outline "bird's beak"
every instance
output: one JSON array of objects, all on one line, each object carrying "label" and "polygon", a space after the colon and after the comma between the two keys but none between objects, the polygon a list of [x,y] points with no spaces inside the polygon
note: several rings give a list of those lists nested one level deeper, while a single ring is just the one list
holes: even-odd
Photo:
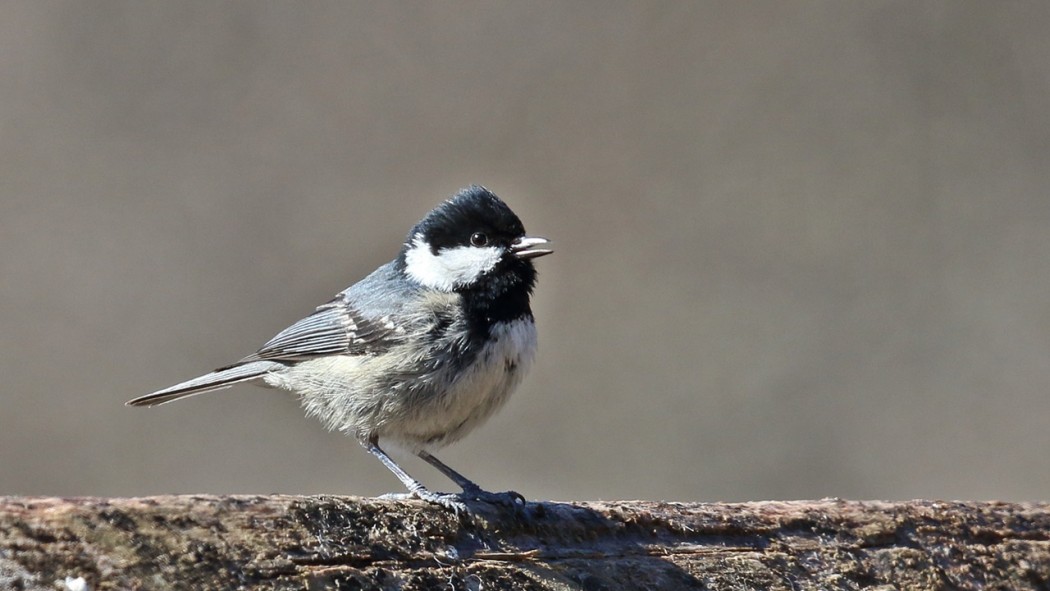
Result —
[{"label": "bird's beak", "polygon": [[553,250],[540,247],[551,243],[548,239],[540,237],[523,236],[514,241],[510,246],[511,253],[519,259],[526,260],[543,256],[553,253]]}]

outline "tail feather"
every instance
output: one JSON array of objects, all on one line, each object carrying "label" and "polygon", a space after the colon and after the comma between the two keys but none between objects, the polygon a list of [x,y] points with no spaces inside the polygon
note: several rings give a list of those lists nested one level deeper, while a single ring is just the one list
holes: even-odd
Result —
[{"label": "tail feather", "polygon": [[204,375],[129,401],[125,405],[132,406],[144,406],[149,407],[163,404],[186,397],[227,388],[237,384],[257,379],[269,372],[282,366],[282,364],[270,361],[256,361],[215,371]]}]

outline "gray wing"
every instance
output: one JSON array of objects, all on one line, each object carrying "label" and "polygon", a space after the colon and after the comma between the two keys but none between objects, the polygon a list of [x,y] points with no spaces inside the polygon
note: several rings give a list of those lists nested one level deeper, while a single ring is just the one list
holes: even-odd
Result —
[{"label": "gray wing", "polygon": [[286,361],[296,361],[318,356],[335,354],[356,355],[379,352],[389,347],[398,333],[395,326],[389,319],[368,317],[352,305],[345,291],[328,303],[321,306],[312,314],[295,323],[279,333],[261,347],[256,353],[241,360],[237,365],[259,360]]},{"label": "gray wing", "polygon": [[263,378],[268,374],[282,370],[288,363],[325,355],[359,355],[380,352],[403,340],[406,329],[390,319],[398,317],[400,299],[393,295],[405,295],[411,289],[400,276],[392,263],[388,263],[337,296],[332,301],[317,308],[315,312],[282,331],[265,344],[259,351],[235,363],[199,377],[130,401],[126,404],[133,406],[151,406],[210,391],[224,389],[239,383],[254,381]]},{"label": "gray wing", "polygon": [[285,363],[321,355],[340,354],[366,354],[389,346],[388,338],[397,332],[392,324],[370,320],[349,304],[346,291],[327,304],[321,306],[312,314],[279,333],[258,351],[234,364],[199,377],[127,402],[131,406],[152,406],[262,378],[267,374],[282,369]]},{"label": "gray wing", "polygon": [[345,291],[327,304],[321,306],[312,314],[290,326],[267,342],[259,351],[235,363],[199,377],[127,402],[131,406],[155,406],[193,395],[226,388],[241,383],[256,380],[283,368],[285,363],[322,355],[341,354],[363,354],[389,347],[388,337],[397,332],[392,324],[371,321],[349,304]]}]

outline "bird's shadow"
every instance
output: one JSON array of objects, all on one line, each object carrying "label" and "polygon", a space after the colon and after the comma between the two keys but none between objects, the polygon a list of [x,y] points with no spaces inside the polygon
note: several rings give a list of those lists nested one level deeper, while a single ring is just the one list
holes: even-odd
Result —
[{"label": "bird's shadow", "polygon": [[402,584],[412,582],[423,588],[487,589],[491,588],[672,589],[703,589],[712,582],[708,577],[689,573],[672,560],[676,548],[688,547],[690,552],[707,543],[712,551],[741,549],[754,550],[764,544],[758,539],[743,540],[723,532],[699,532],[686,527],[677,528],[665,518],[645,508],[646,503],[580,504],[549,502],[531,502],[510,507],[476,503],[469,513],[455,514],[443,508],[416,501],[309,496],[292,508],[293,518],[314,537],[301,547],[289,549],[289,558],[298,565],[324,565],[315,582],[325,588],[364,588],[389,586],[396,577]]}]

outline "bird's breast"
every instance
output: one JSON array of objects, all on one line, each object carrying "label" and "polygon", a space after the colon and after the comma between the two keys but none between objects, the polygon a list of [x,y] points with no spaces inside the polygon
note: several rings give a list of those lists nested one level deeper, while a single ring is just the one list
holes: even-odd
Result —
[{"label": "bird's breast", "polygon": [[402,426],[409,440],[423,445],[438,446],[449,444],[461,438],[486,420],[505,403],[531,365],[535,354],[537,341],[535,325],[531,317],[493,324],[489,330],[489,338],[480,346],[471,362],[457,369],[455,375],[442,376],[436,382],[446,384],[432,392],[425,411],[417,414]]}]

